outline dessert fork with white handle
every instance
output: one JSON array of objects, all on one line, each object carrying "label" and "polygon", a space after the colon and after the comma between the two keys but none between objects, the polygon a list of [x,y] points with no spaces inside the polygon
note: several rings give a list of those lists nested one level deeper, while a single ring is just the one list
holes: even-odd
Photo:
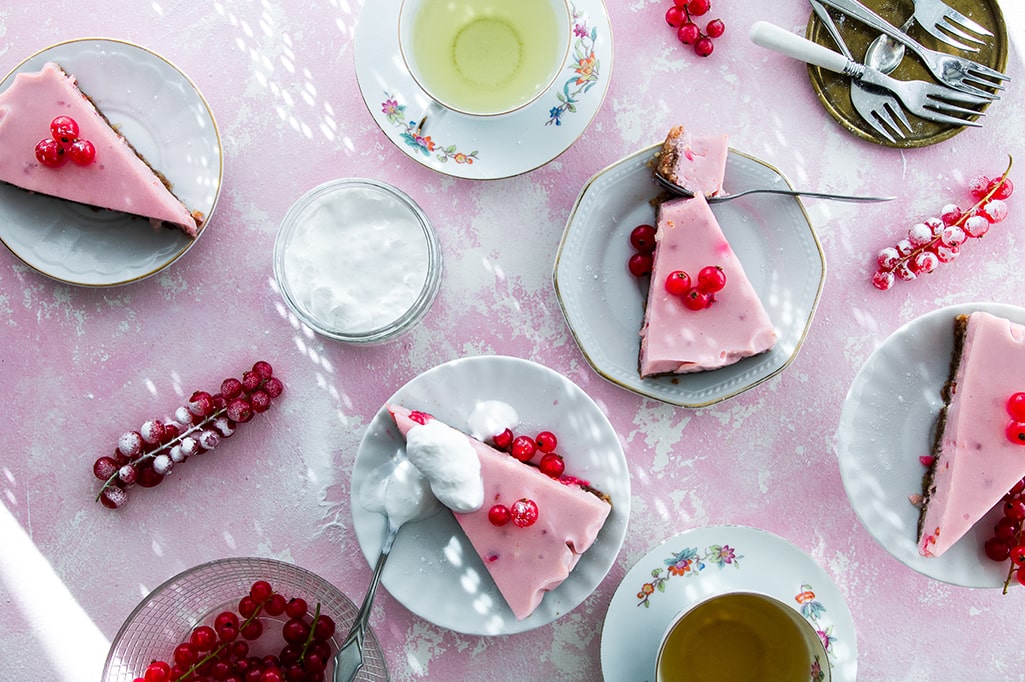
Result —
[{"label": "dessert fork with white handle", "polygon": [[[869,84],[886,89],[898,97],[910,113],[924,119],[946,124],[972,126],[981,125],[978,121],[960,117],[985,115],[980,112],[960,105],[976,105],[988,102],[988,98],[956,90],[925,81],[903,81],[891,78],[874,69],[867,67],[825,47],[764,21],[759,21],[752,26],[750,34],[752,41],[761,46],[826,69],[861,80]],[[822,0],[827,3],[836,0]]]}]

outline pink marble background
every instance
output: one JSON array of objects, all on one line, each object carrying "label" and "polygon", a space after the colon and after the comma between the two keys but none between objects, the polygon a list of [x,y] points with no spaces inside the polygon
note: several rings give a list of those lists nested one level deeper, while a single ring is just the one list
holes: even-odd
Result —
[{"label": "pink marble background", "polygon": [[[401,154],[374,123],[362,101],[353,68],[353,36],[362,3],[340,0],[187,3],[54,1],[0,6],[0,74],[54,41],[101,35],[138,43],[168,57],[198,84],[218,119],[225,155],[224,189],[208,233],[181,261],[149,280],[126,287],[90,290],[55,284],[0,250],[0,652],[0,680],[98,680],[109,641],[147,591],[188,567],[220,557],[254,555],[292,561],[323,575],[358,602],[371,575],[351,528],[348,473],[367,422],[394,389],[436,364],[461,356],[497,353],[533,359],[569,376],[598,402],[620,435],[633,479],[632,513],[626,542],[610,574],[581,606],[549,626],[520,635],[490,638],[454,634],[413,616],[383,590],[372,619],[394,681],[465,679],[469,668],[488,679],[600,680],[600,628],[611,597],[627,569],[663,539],[689,528],[724,523],[752,525],[781,535],[812,556],[838,584],[857,623],[860,678],[868,680],[951,680],[973,671],[980,677],[1021,680],[1021,591],[973,590],[942,584],[907,569],[877,544],[857,520],[842,487],[834,449],[836,427],[847,388],[871,351],[901,324],[940,306],[979,300],[1025,305],[1020,197],[1011,200],[1011,217],[957,262],[918,282],[881,294],[867,284],[874,252],[949,201],[961,201],[971,175],[1002,172],[1009,152],[1025,159],[1024,20],[1015,3],[1003,2],[1012,35],[1009,90],[978,128],[926,149],[899,152],[858,140],[833,123],[814,96],[804,66],[751,45],[746,31],[759,18],[802,32],[810,11],[803,0],[767,3],[712,1],[728,28],[710,59],[699,59],[677,42],[662,20],[667,0],[607,2],[616,41],[611,88],[592,125],[571,149],[543,168],[516,178],[487,182],[455,180],[424,168]],[[606,383],[587,365],[564,322],[552,285],[553,257],[573,202],[591,174],[660,138],[677,123],[730,134],[732,146],[775,164],[796,186],[901,196],[891,204],[863,206],[807,200],[806,205],[829,262],[822,300],[800,355],[785,372],[748,393],[710,408],[689,411],[639,397]],[[312,335],[292,324],[272,286],[271,247],[288,205],[316,184],[346,175],[378,178],[411,193],[436,224],[447,268],[439,298],[424,322],[398,342],[360,350]],[[139,493],[118,513],[95,505],[91,461],[112,448],[119,434],[259,359],[271,361],[287,385],[287,400],[245,428],[214,458],[185,468],[161,487]],[[341,134],[329,140],[319,134],[324,116],[333,117]]]}]

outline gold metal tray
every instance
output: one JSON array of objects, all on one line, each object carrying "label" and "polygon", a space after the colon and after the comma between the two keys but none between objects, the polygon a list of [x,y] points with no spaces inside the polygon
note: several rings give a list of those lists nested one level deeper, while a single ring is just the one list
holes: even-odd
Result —
[{"label": "gold metal tray", "polygon": [[[886,146],[901,148],[920,148],[946,140],[962,131],[966,126],[935,123],[908,115],[913,128],[906,138],[892,142],[881,136],[853,109],[850,96],[850,78],[814,66],[808,66],[812,86],[826,110],[840,125],[861,138]],[[1003,72],[1008,60],[1009,44],[1005,22],[997,0],[944,0],[947,4],[991,30],[994,34],[977,53],[962,52],[937,40],[914,23],[907,32],[926,47],[963,56]],[[868,46],[878,35],[864,24],[830,9],[831,14],[856,61],[862,62]],[[913,3],[909,0],[862,0],[864,4],[896,26],[901,26],[913,13]],[[921,62],[909,50],[903,61],[891,75],[902,80],[934,80]],[[838,47],[813,11],[806,30],[808,39],[834,50]],[[989,105],[981,105],[978,111],[983,112]]]}]

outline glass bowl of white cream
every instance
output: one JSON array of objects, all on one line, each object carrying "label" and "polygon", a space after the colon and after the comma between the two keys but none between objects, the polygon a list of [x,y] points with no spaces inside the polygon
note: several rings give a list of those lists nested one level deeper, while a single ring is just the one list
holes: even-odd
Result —
[{"label": "glass bowl of white cream", "polygon": [[367,344],[393,340],[410,329],[428,312],[440,286],[443,257],[432,225],[419,206],[404,192],[386,183],[366,178],[348,178],[329,181],[307,192],[285,213],[274,246],[274,271],[279,290],[291,310],[310,328],[325,336],[348,343]]}]

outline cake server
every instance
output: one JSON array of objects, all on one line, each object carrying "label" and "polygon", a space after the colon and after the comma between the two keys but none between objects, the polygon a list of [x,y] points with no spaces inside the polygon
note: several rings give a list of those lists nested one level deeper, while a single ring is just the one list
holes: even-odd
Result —
[{"label": "cake server", "polygon": [[1003,89],[1002,82],[1010,80],[1007,75],[972,60],[927,48],[887,21],[857,0],[821,0],[824,4],[853,18],[905,45],[910,50],[915,53],[939,82],[951,88],[987,98],[991,100],[998,99],[998,96],[981,88]]},{"label": "cake server", "polygon": [[[750,33],[751,40],[761,46],[826,69],[861,80],[868,84],[886,89],[896,95],[910,112],[921,118],[941,123],[969,126],[980,126],[979,121],[967,119],[962,116],[983,116],[983,113],[960,105],[965,104],[976,105],[988,102],[991,98],[956,90],[926,81],[905,81],[894,79],[874,69],[858,63],[838,53],[767,22],[759,21],[752,26]],[[820,0],[826,5],[839,0]]]}]

